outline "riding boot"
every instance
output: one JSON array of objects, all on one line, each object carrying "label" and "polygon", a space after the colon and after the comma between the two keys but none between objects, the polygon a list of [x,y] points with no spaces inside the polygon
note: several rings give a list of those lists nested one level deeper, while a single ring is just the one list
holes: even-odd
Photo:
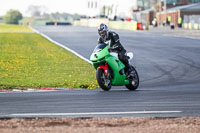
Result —
[{"label": "riding boot", "polygon": [[129,77],[133,77],[134,75],[133,70],[131,66],[129,66],[128,71],[128,73]]}]

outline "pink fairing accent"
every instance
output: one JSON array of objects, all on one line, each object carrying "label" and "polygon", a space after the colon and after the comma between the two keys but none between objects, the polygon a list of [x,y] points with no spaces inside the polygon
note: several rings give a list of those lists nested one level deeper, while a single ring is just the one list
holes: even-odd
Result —
[{"label": "pink fairing accent", "polygon": [[108,74],[108,64],[106,62],[105,66],[100,66],[96,69],[99,69],[100,68],[104,70],[104,73],[106,77]]}]

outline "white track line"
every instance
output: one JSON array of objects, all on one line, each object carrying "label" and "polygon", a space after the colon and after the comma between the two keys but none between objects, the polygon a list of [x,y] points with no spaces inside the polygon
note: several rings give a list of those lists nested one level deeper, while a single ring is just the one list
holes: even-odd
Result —
[{"label": "white track line", "polygon": [[47,39],[53,43],[54,43],[59,46],[69,51],[79,57],[84,60],[90,64],[92,64],[92,62],[84,57],[73,50],[72,50],[64,45],[55,41],[49,37],[42,33],[30,26],[29,28],[30,28],[35,32],[39,34]]},{"label": "white track line", "polygon": [[96,112],[80,113],[30,113],[14,114],[9,114],[12,116],[77,116],[92,115],[116,115],[131,114],[162,114],[166,113],[164,114],[171,113],[180,113],[183,111],[136,111],[134,112]]}]

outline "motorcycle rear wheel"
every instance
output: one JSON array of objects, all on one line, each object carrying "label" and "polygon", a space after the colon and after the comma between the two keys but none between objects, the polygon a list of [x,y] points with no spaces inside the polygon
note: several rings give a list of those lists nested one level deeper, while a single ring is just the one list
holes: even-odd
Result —
[{"label": "motorcycle rear wheel", "polygon": [[109,91],[111,89],[112,85],[112,79],[109,72],[108,71],[108,76],[105,76],[104,71],[103,69],[99,68],[98,70],[97,68],[96,77],[97,81],[100,87],[105,91]]},{"label": "motorcycle rear wheel", "polygon": [[131,66],[134,74],[133,79],[134,80],[130,80],[130,84],[126,85],[125,85],[127,89],[131,90],[132,91],[136,90],[138,88],[139,84],[139,76],[136,70],[133,66]]}]

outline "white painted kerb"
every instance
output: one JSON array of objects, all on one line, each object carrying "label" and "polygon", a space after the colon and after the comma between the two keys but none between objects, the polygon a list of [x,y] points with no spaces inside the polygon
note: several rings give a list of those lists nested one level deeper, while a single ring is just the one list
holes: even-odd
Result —
[{"label": "white painted kerb", "polygon": [[93,115],[117,115],[132,114],[162,114],[166,113],[164,114],[173,113],[180,113],[183,111],[136,111],[134,112],[96,112],[80,113],[30,113],[14,114],[9,114],[12,116],[78,116]]}]

